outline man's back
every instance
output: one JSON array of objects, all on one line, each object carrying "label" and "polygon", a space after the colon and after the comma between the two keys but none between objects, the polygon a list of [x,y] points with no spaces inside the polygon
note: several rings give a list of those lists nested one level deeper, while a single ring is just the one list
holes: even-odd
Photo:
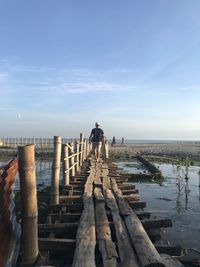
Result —
[{"label": "man's back", "polygon": [[92,134],[91,132],[92,136],[92,140],[90,141],[95,142],[101,142],[102,140],[102,138],[104,134],[103,130],[100,128],[96,128],[92,129]]}]

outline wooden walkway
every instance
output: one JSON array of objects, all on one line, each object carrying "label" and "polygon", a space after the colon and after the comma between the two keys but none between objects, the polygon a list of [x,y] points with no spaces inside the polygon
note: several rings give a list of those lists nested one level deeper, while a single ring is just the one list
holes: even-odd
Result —
[{"label": "wooden walkway", "polygon": [[145,207],[146,203],[140,201],[140,197],[137,190],[133,184],[124,183],[125,179],[118,174],[115,166],[110,163],[100,162],[96,162],[89,157],[84,163],[81,171],[70,179],[69,185],[63,187],[62,191],[59,198],[59,204],[51,205],[47,223],[38,225],[39,237],[39,249],[43,256],[41,262],[36,266],[62,266],[85,267],[105,266],[106,267],[149,267],[157,266],[176,267],[183,266],[177,259],[166,254],[175,255],[180,252],[176,247],[155,246],[152,242],[156,237],[152,233],[152,228],[167,227],[171,226],[171,220],[150,220],[150,213],[140,210]]}]

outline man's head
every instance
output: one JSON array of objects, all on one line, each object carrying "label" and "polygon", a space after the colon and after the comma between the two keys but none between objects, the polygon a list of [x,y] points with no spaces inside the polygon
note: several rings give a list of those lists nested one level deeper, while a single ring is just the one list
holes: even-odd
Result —
[{"label": "man's head", "polygon": [[96,122],[95,125],[97,127],[101,126],[100,125],[100,123]]}]

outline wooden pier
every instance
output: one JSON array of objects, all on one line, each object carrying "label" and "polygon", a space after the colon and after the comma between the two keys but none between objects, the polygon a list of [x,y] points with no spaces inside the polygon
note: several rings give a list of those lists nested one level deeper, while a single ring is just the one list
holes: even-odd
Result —
[{"label": "wooden pier", "polygon": [[[59,204],[51,204],[50,210],[46,224],[38,224],[39,238],[39,248],[42,253],[51,252],[46,259],[46,263],[55,266],[64,262],[70,266],[76,267],[113,266],[137,266],[163,266],[176,267],[183,266],[174,256],[180,255],[181,251],[179,247],[163,246],[154,246],[152,240],[156,238],[153,230],[162,227],[172,227],[171,220],[150,220],[150,213],[140,210],[147,206],[145,202],[140,201],[140,197],[137,190],[133,184],[125,184],[122,177],[112,178],[113,171],[117,172],[114,165],[105,163],[104,161],[97,162],[89,157],[84,163],[81,172],[71,178],[68,186],[63,186],[59,199]],[[45,262],[41,262],[43,267]]]},{"label": "wooden pier", "polygon": [[[17,266],[68,267],[139,267],[175,267],[184,266],[173,256],[179,256],[182,249],[178,247],[159,245],[154,242],[161,238],[158,228],[173,226],[169,219],[161,220],[152,220],[150,212],[144,211],[146,203],[141,200],[138,189],[131,183],[127,183],[129,178],[121,176],[116,166],[111,161],[106,159],[96,162],[90,154],[90,144],[81,137],[78,143],[63,144],[62,153],[63,178],[60,184],[61,138],[54,137],[54,157],[52,167],[52,177],[51,202],[48,208],[46,223],[42,224],[37,224],[37,197],[34,168],[34,146],[30,145],[19,148],[19,170],[22,199],[22,238],[21,251]],[[10,265],[2,265],[1,267]]]}]

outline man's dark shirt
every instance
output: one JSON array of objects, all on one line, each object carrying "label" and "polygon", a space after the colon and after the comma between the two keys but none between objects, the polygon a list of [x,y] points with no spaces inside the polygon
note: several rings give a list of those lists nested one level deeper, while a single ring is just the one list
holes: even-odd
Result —
[{"label": "man's dark shirt", "polygon": [[93,128],[91,133],[92,137],[91,141],[94,142],[101,142],[102,140],[102,138],[104,134],[103,130],[100,128]]}]

